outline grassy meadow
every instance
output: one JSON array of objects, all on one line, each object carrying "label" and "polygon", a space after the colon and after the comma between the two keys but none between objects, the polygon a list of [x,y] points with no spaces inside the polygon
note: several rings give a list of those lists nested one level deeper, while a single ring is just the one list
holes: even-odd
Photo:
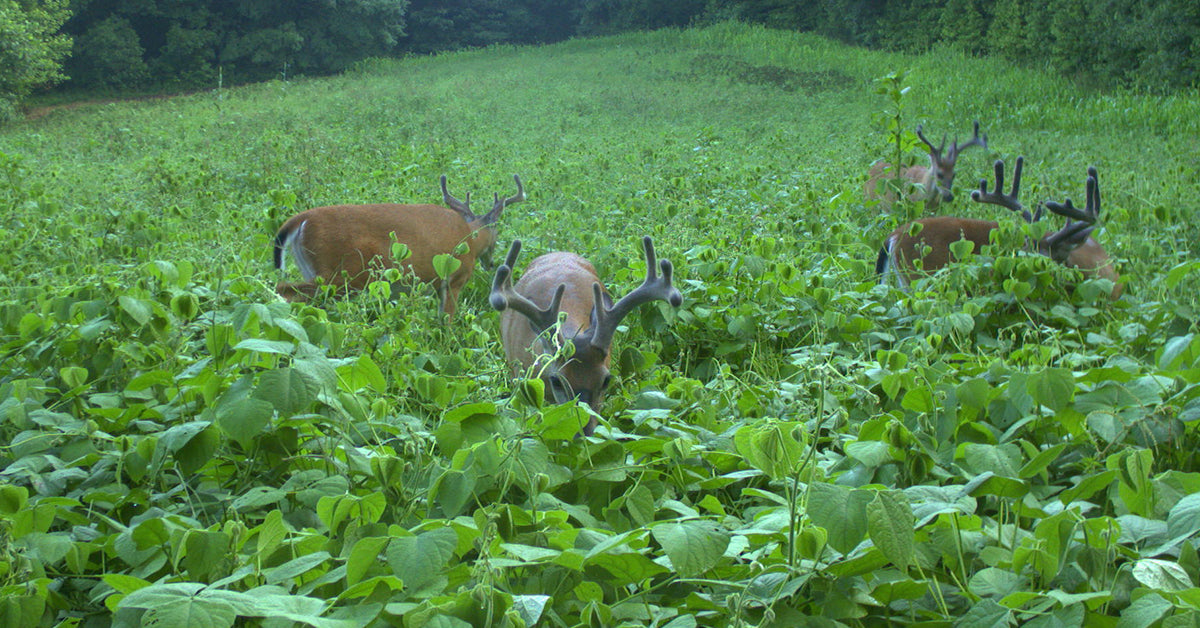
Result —
[{"label": "grassy meadow", "polygon": [[[919,57],[858,50],[804,34],[722,25],[362,63],[340,77],[257,84],[166,98],[60,108],[0,129],[0,610],[3,625],[618,626],[1193,625],[1200,620],[1200,369],[1197,180],[1200,173],[1200,94],[1089,93],[1063,78],[941,49]],[[497,256],[517,237],[526,246],[518,270],[543,251],[572,250],[593,260],[615,297],[634,289],[646,273],[637,238],[648,234],[675,269],[683,306],[643,305],[614,339],[615,383],[596,437],[576,438],[581,409],[540,405],[510,380],[488,296],[491,273],[476,269],[453,322],[441,321],[430,293],[385,297],[380,289],[318,307],[277,300],[269,243],[282,220],[313,205],[438,201],[442,173],[457,197],[472,191],[477,211],[521,175],[529,199],[504,212]],[[875,253],[911,206],[886,215],[861,197],[869,164],[894,152],[886,124],[899,118],[906,155],[923,163],[912,129],[966,139],[978,119],[990,145],[962,153],[952,213],[1001,220],[999,243],[905,292],[875,282]],[[1022,201],[1083,199],[1087,166],[1098,167],[1104,205],[1096,237],[1118,261],[1126,295],[1110,304],[1106,286],[1023,252],[1019,222],[968,199],[978,180],[1020,155],[1026,159]],[[894,73],[907,72],[899,110],[876,89]]]}]

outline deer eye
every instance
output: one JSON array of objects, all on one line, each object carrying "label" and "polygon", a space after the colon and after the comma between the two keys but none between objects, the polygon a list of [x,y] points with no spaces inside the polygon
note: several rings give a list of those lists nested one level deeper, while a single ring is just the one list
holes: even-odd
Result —
[{"label": "deer eye", "polygon": [[562,399],[568,397],[568,387],[564,379],[558,375],[554,375],[550,376],[550,384],[553,392],[556,396],[556,398]]},{"label": "deer eye", "polygon": [[600,389],[602,391],[606,391],[611,384],[613,380],[613,376],[610,374],[606,375],[601,384]]}]

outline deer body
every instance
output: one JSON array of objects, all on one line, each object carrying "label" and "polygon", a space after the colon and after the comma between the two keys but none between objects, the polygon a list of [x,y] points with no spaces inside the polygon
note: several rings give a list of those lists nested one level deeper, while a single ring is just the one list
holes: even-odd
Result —
[{"label": "deer body", "polygon": [[[886,238],[877,258],[876,269],[882,284],[895,274],[901,287],[905,287],[924,274],[932,273],[951,262],[951,244],[964,239],[973,243],[972,251],[977,253],[990,242],[991,233],[1000,226],[996,221],[943,216],[922,219],[900,226]],[[1124,290],[1106,250],[1091,236],[1099,211],[1099,191],[1096,171],[1092,167],[1089,171],[1087,207],[1083,210],[1076,209],[1068,199],[1065,204],[1046,203],[1045,208],[1069,218],[1067,225],[1058,231],[1045,235],[1036,243],[1035,250],[1066,266],[1080,269],[1086,276],[1099,276],[1110,280],[1115,284],[1110,298],[1117,299]],[[1011,195],[1003,195],[1003,162],[996,161],[996,191],[986,191],[986,181],[982,181],[980,188],[972,193],[972,199],[979,202],[1001,205],[1020,214],[1028,223],[1040,220],[1043,214],[1041,207],[1032,215],[1017,201],[1023,159],[1018,158]]]},{"label": "deer body", "polygon": [[[510,277],[522,245],[515,240],[505,263],[497,269],[490,301],[501,312],[501,337],[507,359],[517,377],[533,369],[545,383],[546,402],[562,403],[574,398],[589,405],[597,414],[602,408],[605,394],[611,382],[611,341],[617,325],[641,303],[662,299],[676,306],[681,304],[682,296],[671,282],[673,268],[667,259],[656,264],[652,241],[646,236],[644,243],[647,260],[647,277],[641,286],[614,305],[591,262],[576,254],[567,252],[548,253],[533,260],[514,288]],[[573,344],[573,352],[564,360],[557,360],[558,345]],[[597,422],[594,416],[583,429],[585,436],[593,433]]]},{"label": "deer body", "polygon": [[[402,268],[417,282],[432,284],[440,296],[439,310],[452,317],[456,310],[458,295],[472,275],[477,259],[489,267],[496,240],[496,223],[505,206],[524,200],[523,189],[517,176],[518,195],[497,202],[486,215],[476,216],[469,211],[469,194],[465,203],[450,196],[442,176],[443,197],[450,207],[428,204],[376,204],[330,206],[314,208],[293,216],[280,227],[274,239],[274,265],[281,272],[285,267],[285,257],[290,254],[300,269],[304,282],[280,282],[275,289],[286,301],[307,301],[315,296],[318,278],[349,291],[360,290],[387,268]],[[453,254],[462,264],[444,280],[437,275],[433,259],[440,254]],[[398,262],[392,258],[392,242],[403,243],[411,253],[407,259]]]},{"label": "deer body", "polygon": [[[894,165],[882,160],[875,162],[870,169],[868,180],[863,190],[867,199],[878,199],[883,210],[888,212],[897,199],[896,190],[886,184],[889,179],[898,179],[902,189],[915,188],[904,197],[911,202],[924,202],[927,210],[933,210],[942,202],[950,203],[954,200],[953,187],[957,157],[961,151],[972,146],[987,147],[987,135],[979,136],[979,121],[974,122],[974,137],[960,146],[955,139],[947,152],[945,135],[937,148],[924,136],[922,126],[917,127],[918,138],[929,147],[930,166],[901,166],[898,174]],[[885,188],[881,194],[880,186]]]}]

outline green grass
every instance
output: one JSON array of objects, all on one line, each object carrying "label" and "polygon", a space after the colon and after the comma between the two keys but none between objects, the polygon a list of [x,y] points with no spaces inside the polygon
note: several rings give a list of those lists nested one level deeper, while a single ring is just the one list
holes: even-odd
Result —
[{"label": "green grass", "polygon": [[[179,613],[391,622],[512,625],[540,616],[540,625],[794,625],[805,614],[857,625],[949,620],[1097,622],[1119,617],[1196,617],[1196,422],[1200,420],[1195,195],[1200,156],[1200,96],[1090,93],[1060,78],[942,49],[920,57],[855,50],[802,34],[724,25],[364,63],[339,78],[277,82],[147,101],[86,105],[0,128],[0,435],[0,585],[6,617],[183,621]],[[633,289],[643,274],[637,238],[646,233],[675,265],[684,307],[645,306],[614,341],[618,380],[598,439],[571,439],[572,408],[536,408],[512,395],[484,271],[470,282],[455,322],[441,323],[427,293],[387,301],[368,294],[319,309],[275,300],[269,241],[283,219],[312,205],[436,201],[442,173],[456,195],[508,193],[520,173],[530,199],[504,213],[500,246],[521,237],[526,254],[569,249],[593,259],[614,295]],[[957,214],[993,218],[998,210],[966,200],[994,159],[1027,158],[1023,200],[1082,199],[1087,165],[1098,166],[1105,204],[1099,239],[1119,261],[1127,296],[1110,305],[1094,281],[1065,292],[1071,273],[1023,254],[1015,228],[997,254],[972,258],[907,294],[874,285],[874,253],[897,220],[862,204],[868,164],[889,153],[874,79],[908,69],[903,125],[966,138],[977,118],[991,142],[959,160]]]}]

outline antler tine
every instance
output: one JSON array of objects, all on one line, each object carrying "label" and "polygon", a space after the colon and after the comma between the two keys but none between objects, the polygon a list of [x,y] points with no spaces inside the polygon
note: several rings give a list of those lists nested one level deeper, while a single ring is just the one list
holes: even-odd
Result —
[{"label": "antler tine", "polygon": [[1013,175],[1013,181],[1010,194],[1006,195],[1002,192],[1004,180],[1004,164],[1002,160],[997,160],[994,165],[996,182],[994,191],[988,192],[986,179],[981,179],[979,189],[972,192],[971,197],[973,201],[999,205],[1013,211],[1020,213],[1027,222],[1033,222],[1034,218],[1030,213],[1018,200],[1021,179],[1023,168],[1023,157],[1018,156]]},{"label": "antler tine", "polygon": [[981,137],[979,131],[980,123],[976,119],[973,126],[973,138],[964,144],[959,145],[956,138],[954,143],[951,145],[950,154],[955,156],[964,149],[974,146],[978,146],[987,149],[987,135],[985,134]]},{"label": "antler tine", "polygon": [[532,326],[540,333],[553,326],[557,321],[559,308],[566,286],[560,283],[548,308],[543,310],[527,298],[515,291],[511,283],[512,272],[520,252],[521,240],[514,240],[504,263],[497,269],[489,299],[490,304],[497,310],[501,311],[510,308],[528,318]]},{"label": "antler tine", "polygon": [[488,213],[484,223],[490,223],[495,222],[499,217],[501,213],[507,206],[524,201],[526,198],[522,183],[518,175],[513,176],[517,186],[517,194],[503,199],[499,197],[498,193],[494,193],[494,203],[492,208]]},{"label": "antler tine", "polygon": [[651,236],[643,236],[643,243],[647,266],[646,278],[638,288],[624,297],[610,308],[604,308],[601,288],[598,283],[593,285],[594,299],[593,313],[594,321],[590,343],[595,347],[606,348],[611,344],[612,337],[623,318],[641,304],[657,300],[663,300],[676,307],[682,304],[682,294],[672,285],[673,266],[669,260],[657,261]]},{"label": "antler tine", "polygon": [[470,192],[467,193],[465,202],[459,200],[454,197],[448,192],[447,177],[443,174],[440,179],[443,196],[443,202],[451,209],[463,215],[469,219],[475,217],[469,208],[470,198]]},{"label": "antler tine", "polygon": [[1097,223],[1100,211],[1100,196],[1098,182],[1098,173],[1095,167],[1089,167],[1086,185],[1086,197],[1085,206],[1082,210],[1074,206],[1070,198],[1066,198],[1064,203],[1049,201],[1044,204],[1052,212],[1066,217],[1070,220],[1078,220],[1090,224]]},{"label": "antler tine", "polygon": [[941,146],[936,147],[923,135],[923,125],[918,124],[916,131],[918,138],[929,147],[931,154],[939,158],[945,146],[945,136],[943,136]]},{"label": "antler tine", "polygon": [[1045,206],[1051,211],[1067,218],[1067,223],[1062,229],[1046,237],[1044,241],[1052,258],[1063,263],[1072,251],[1086,242],[1096,227],[1100,211],[1100,194],[1098,182],[1098,173],[1095,167],[1089,167],[1086,185],[1086,197],[1085,206],[1082,210],[1074,206],[1068,197],[1064,203],[1046,202]]}]

